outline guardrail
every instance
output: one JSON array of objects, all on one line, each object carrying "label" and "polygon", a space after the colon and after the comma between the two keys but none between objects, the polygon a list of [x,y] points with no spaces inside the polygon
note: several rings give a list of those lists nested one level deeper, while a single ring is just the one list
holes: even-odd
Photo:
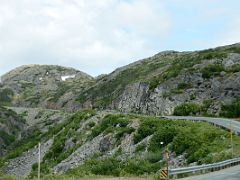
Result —
[{"label": "guardrail", "polygon": [[211,172],[227,168],[228,167],[234,166],[240,164],[240,158],[233,158],[235,159],[226,160],[224,161],[211,164],[200,165],[198,166],[186,167],[173,169],[169,169],[169,175],[174,178],[177,178],[179,174],[195,173],[199,172],[202,173]]}]

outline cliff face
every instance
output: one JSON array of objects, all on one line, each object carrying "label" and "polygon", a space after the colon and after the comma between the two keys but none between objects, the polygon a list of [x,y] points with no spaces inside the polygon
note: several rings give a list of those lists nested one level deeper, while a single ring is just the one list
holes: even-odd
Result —
[{"label": "cliff face", "polygon": [[208,100],[208,107],[207,112],[210,114],[218,115],[222,105],[230,102],[240,96],[240,80],[240,45],[236,44],[229,46],[222,47],[202,51],[192,52],[177,52],[171,51],[160,53],[150,58],[142,60],[119,69],[101,79],[93,86],[79,96],[78,101],[85,107],[94,107],[102,109],[106,108],[117,109],[126,112],[140,112],[150,114],[171,114],[176,106],[185,103],[205,104]]}]

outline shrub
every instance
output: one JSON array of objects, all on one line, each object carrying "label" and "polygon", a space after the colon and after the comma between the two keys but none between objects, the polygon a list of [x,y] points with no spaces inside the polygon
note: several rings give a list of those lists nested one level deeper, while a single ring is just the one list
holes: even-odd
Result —
[{"label": "shrub", "polygon": [[221,109],[220,116],[232,118],[235,118],[240,117],[240,99],[238,99],[234,100],[231,104],[222,105]]},{"label": "shrub", "polygon": [[202,59],[208,59],[206,60],[211,59],[215,59],[213,58],[220,59],[225,58],[227,57],[227,53],[226,52],[212,49],[207,49],[209,50],[200,51],[199,53],[199,57]]},{"label": "shrub", "polygon": [[[154,134],[150,142],[149,149],[151,151],[156,152],[158,151],[168,144],[171,143],[174,137],[177,133],[176,129],[175,127],[170,125],[171,126],[165,126],[158,128],[158,129]],[[161,142],[165,142],[164,143],[162,146]]]},{"label": "shrub", "polygon": [[137,132],[134,136],[134,142],[135,144],[139,142],[143,139],[150,135],[152,135],[157,128],[159,124],[159,120],[155,119],[147,119],[143,121],[140,126]]},{"label": "shrub", "polygon": [[190,83],[179,83],[177,87],[177,89],[182,90],[183,90],[187,89],[192,88],[192,84]]},{"label": "shrub", "polygon": [[14,93],[11,89],[7,88],[3,89],[0,89],[0,105],[9,105],[11,102],[14,95]]},{"label": "shrub", "polygon": [[180,116],[196,115],[200,113],[201,107],[199,105],[192,103],[185,103],[180,105],[176,107],[175,108],[173,114],[173,115]]},{"label": "shrub", "polygon": [[202,76],[203,78],[207,79],[213,76],[216,76],[220,74],[220,72],[224,71],[224,67],[222,65],[216,64],[213,64],[209,65],[201,70]]},{"label": "shrub", "polygon": [[107,130],[108,132],[112,132],[114,130],[113,128],[118,126],[119,128],[123,128],[127,126],[128,125],[130,121],[127,119],[125,115],[108,115],[106,116],[105,116],[101,123],[99,125],[95,126],[93,130],[92,131],[91,138],[93,138],[106,131]]}]

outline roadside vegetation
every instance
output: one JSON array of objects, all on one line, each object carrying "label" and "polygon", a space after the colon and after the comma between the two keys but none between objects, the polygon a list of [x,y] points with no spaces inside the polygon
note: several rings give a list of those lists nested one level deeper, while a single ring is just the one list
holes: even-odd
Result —
[{"label": "roadside vegetation", "polygon": [[220,114],[220,116],[224,117],[233,118],[239,118],[240,116],[240,99],[238,98],[236,99],[232,102],[233,103],[222,105],[222,106]]},{"label": "roadside vegetation", "polygon": [[207,100],[206,100],[204,101],[203,101],[202,105],[199,105],[195,103],[184,103],[176,107],[175,108],[173,114],[173,115],[180,116],[193,116],[197,115],[208,116],[212,116],[210,113],[209,115],[207,111],[211,104],[211,101]]},{"label": "roadside vegetation", "polygon": [[[82,165],[68,171],[64,176],[69,177],[116,176],[136,176],[155,175],[160,168],[165,166],[164,156],[164,152],[166,148],[172,153],[176,153],[176,156],[184,154],[188,164],[195,162],[199,164],[217,162],[231,157],[230,144],[230,133],[205,123],[197,123],[186,121],[175,121],[163,120],[158,118],[132,114],[108,114],[98,121],[87,123],[88,128],[81,131],[77,131],[85,121],[94,116],[98,116],[94,110],[83,110],[74,114],[62,123],[50,128],[48,132],[43,134],[37,131],[32,136],[17,143],[12,148],[10,152],[3,158],[1,158],[2,166],[10,159],[18,156],[25,151],[36,145],[40,140],[45,141],[50,138],[54,140],[53,145],[44,157],[41,167],[43,176],[47,178],[51,172],[51,168],[65,159],[84,143],[92,139],[100,134],[113,136],[115,140],[114,148],[117,148],[128,134],[133,136],[133,143],[136,147],[135,151],[131,152],[131,156],[125,156],[120,147],[112,156],[105,156],[107,152],[98,153],[89,159]],[[64,149],[65,143],[70,138],[75,142],[74,146],[67,150]],[[37,163],[32,166],[32,172],[29,178],[34,178],[37,174]],[[240,138],[234,135],[234,146],[240,149]],[[131,123],[139,124],[137,128],[132,128]],[[143,143],[145,138],[150,138],[148,143]],[[240,153],[236,150],[234,155],[239,155]]]}]

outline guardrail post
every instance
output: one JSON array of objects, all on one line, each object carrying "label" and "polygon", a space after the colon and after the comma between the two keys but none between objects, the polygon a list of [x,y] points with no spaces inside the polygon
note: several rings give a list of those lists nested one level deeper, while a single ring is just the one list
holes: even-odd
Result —
[{"label": "guardrail post", "polygon": [[173,179],[178,179],[178,175],[176,174],[174,174],[173,177]]}]

